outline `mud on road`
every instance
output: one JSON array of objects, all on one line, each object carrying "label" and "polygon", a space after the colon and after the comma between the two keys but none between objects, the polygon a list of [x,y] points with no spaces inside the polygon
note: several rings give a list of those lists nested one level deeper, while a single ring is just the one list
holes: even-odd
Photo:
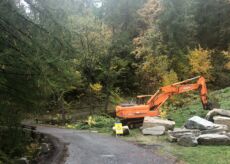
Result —
[{"label": "mud on road", "polygon": [[[128,142],[126,142],[118,138],[106,136],[100,134],[87,132],[68,129],[64,129],[44,127],[38,126],[37,131],[51,135],[60,140],[60,142],[67,144],[67,155],[64,163],[69,164],[171,164],[176,163],[175,159],[170,159],[155,153],[152,151]],[[51,164],[57,164],[62,161],[56,155],[55,160],[48,161]],[[63,156],[62,152],[55,152],[58,153]]]}]

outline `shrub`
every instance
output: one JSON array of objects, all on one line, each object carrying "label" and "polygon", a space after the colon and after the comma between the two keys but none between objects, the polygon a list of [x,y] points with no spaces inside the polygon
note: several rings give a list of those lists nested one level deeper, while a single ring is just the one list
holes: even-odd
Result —
[{"label": "shrub", "polygon": [[83,120],[75,124],[67,124],[66,126],[67,128],[78,129],[83,129],[96,130],[100,132],[109,132],[113,126],[115,122],[115,119],[110,116],[105,114],[100,114],[102,115],[95,115],[89,116],[87,120]]}]

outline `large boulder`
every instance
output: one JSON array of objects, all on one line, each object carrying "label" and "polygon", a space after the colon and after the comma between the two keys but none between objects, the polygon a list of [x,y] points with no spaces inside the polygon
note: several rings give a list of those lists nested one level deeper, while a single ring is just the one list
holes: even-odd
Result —
[{"label": "large boulder", "polygon": [[156,135],[154,136],[163,135],[164,134],[166,129],[165,126],[156,126],[148,128],[143,128],[142,130],[142,134],[147,135]]},{"label": "large boulder", "polygon": [[230,130],[230,117],[220,116],[215,116],[213,117],[214,123],[219,124],[227,125],[228,127],[229,132]]},{"label": "large boulder", "polygon": [[196,137],[193,135],[185,135],[183,136],[182,136],[177,140],[179,145],[181,145],[187,147],[193,147],[198,145],[198,143]]},{"label": "large boulder", "polygon": [[143,129],[157,126],[164,126],[167,132],[167,130],[173,130],[174,126],[175,126],[175,122],[173,121],[168,120],[159,118],[160,117],[150,117],[148,116],[144,118],[143,125]]},{"label": "large boulder", "polygon": [[213,117],[217,115],[225,116],[230,117],[230,110],[218,109],[214,109],[210,111],[209,111],[206,116],[206,119],[212,121],[213,121]]},{"label": "large boulder", "polygon": [[230,137],[230,132],[225,134],[226,135],[229,137]]},{"label": "large boulder", "polygon": [[[201,133],[201,131],[197,129],[192,129],[180,128],[176,128],[172,131],[168,131],[169,138],[170,138],[174,137],[178,139],[179,138],[185,135],[189,135],[196,136],[196,137],[200,135]],[[170,137],[171,136],[173,137]]]},{"label": "large boulder", "polygon": [[230,145],[230,137],[226,136],[228,135],[220,134],[202,134],[204,135],[200,135],[197,140],[198,140],[198,143],[202,145]]},{"label": "large boulder", "polygon": [[202,118],[198,116],[193,116],[192,118],[188,119],[188,120],[185,125],[186,128],[189,129],[196,129],[203,130],[214,129],[219,127],[219,125],[217,125],[212,122]]}]

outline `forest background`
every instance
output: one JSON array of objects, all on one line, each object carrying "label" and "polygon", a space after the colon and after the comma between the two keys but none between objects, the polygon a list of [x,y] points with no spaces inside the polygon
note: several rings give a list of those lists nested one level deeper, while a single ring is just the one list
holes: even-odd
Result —
[{"label": "forest background", "polygon": [[124,97],[132,97],[138,94],[151,94],[160,87],[195,76],[203,75],[207,80],[209,90],[221,89],[230,86],[230,0],[225,0],[113,0],[5,0],[0,2],[0,126],[12,129],[0,137],[15,136],[15,143],[6,142],[0,148],[6,152],[10,150],[4,149],[7,144],[18,144],[17,138],[18,134],[15,129],[28,114],[46,114],[47,111],[61,113],[65,122],[68,111],[81,110],[92,113],[98,110],[107,112]]}]

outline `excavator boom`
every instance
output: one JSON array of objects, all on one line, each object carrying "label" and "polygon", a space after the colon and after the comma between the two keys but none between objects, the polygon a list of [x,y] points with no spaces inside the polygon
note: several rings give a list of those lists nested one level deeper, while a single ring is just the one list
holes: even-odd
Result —
[{"label": "excavator boom", "polygon": [[[205,78],[201,76],[198,76],[193,78],[185,80],[186,81],[179,82],[166,86],[162,87],[153,95],[146,95],[151,97],[149,99],[145,104],[138,105],[134,105],[124,106],[120,105],[116,107],[116,113],[117,117],[124,119],[129,119],[142,118],[146,116],[160,116],[159,109],[171,96],[178,94],[182,94],[182,93],[194,90],[199,90],[200,92],[200,98],[204,109],[208,109],[209,105],[207,95],[207,89],[206,85]],[[141,98],[146,96],[144,95],[140,95],[142,96],[138,96],[138,98]],[[197,80],[195,83],[190,83],[190,82],[194,81]]]}]

